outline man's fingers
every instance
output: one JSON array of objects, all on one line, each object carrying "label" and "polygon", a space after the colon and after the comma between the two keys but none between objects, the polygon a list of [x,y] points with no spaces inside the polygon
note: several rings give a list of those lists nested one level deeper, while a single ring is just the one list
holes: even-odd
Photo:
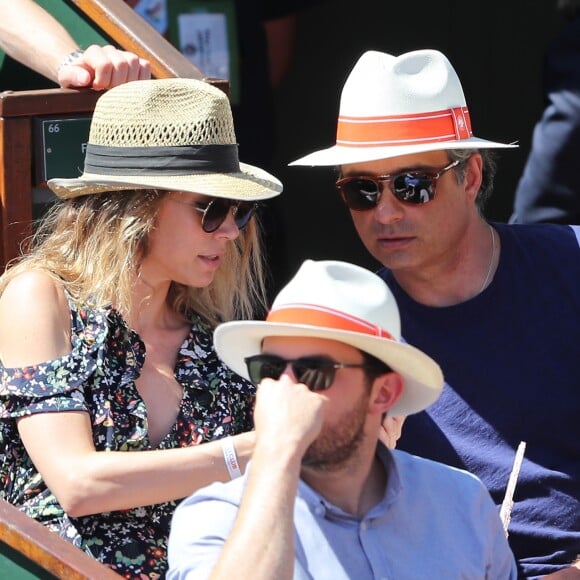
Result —
[{"label": "man's fingers", "polygon": [[59,72],[59,84],[64,87],[88,87],[98,90],[106,90],[130,81],[149,79],[151,75],[149,62],[130,52],[120,50],[110,45],[104,46],[90,45],[78,60],[69,65],[63,66]]}]

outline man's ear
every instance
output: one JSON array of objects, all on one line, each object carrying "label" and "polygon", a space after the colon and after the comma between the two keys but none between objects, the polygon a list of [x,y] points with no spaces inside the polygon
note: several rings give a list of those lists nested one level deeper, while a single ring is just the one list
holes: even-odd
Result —
[{"label": "man's ear", "polygon": [[373,382],[369,406],[369,413],[382,415],[390,409],[395,404],[402,394],[404,387],[403,378],[397,372],[389,372],[376,378]]},{"label": "man's ear", "polygon": [[474,202],[479,192],[482,181],[483,158],[479,153],[475,153],[468,159],[465,177],[465,190],[468,195]]}]

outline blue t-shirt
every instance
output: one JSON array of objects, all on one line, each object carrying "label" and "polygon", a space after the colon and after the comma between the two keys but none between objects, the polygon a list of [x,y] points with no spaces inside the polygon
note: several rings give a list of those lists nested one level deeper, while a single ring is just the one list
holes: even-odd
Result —
[{"label": "blue t-shirt", "polygon": [[[388,580],[418,579],[473,580],[511,580],[516,578],[516,565],[503,531],[497,509],[482,483],[470,474],[399,451],[390,452],[380,445],[377,452],[388,474],[388,481],[382,501],[361,518],[346,513],[326,500],[304,482],[300,481],[294,506],[295,546],[294,580]],[[168,580],[204,579],[210,576],[234,522],[246,481],[246,476],[227,483],[213,484],[193,494],[178,507],[172,520],[169,544],[169,565]]]},{"label": "blue t-shirt", "polygon": [[448,307],[427,307],[412,300],[398,285],[388,269],[379,272],[393,291],[401,313],[402,333],[405,339],[434,358],[442,367],[447,383],[440,399],[426,411],[407,418],[398,448],[468,470],[483,480],[497,504],[502,502],[519,442],[526,441],[526,452],[516,487],[509,531],[509,540],[525,578],[544,575],[564,567],[580,554],[580,247],[580,228],[554,225],[517,225],[493,224],[501,237],[501,254],[498,268],[491,285],[479,295],[463,303]]}]

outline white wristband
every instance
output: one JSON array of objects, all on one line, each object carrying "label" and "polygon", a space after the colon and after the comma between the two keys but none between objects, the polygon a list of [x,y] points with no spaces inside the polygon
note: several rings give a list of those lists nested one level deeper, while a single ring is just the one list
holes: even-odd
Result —
[{"label": "white wristband", "polygon": [[239,464],[235,448],[232,437],[228,436],[220,440],[222,448],[225,464],[231,479],[234,479],[242,475]]}]

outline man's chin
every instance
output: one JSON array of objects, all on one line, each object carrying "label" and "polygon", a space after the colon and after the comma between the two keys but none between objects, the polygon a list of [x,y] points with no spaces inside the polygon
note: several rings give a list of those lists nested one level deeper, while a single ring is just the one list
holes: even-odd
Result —
[{"label": "man's chin", "polygon": [[308,469],[324,472],[334,472],[342,470],[352,462],[358,451],[363,438],[361,429],[347,442],[345,442],[341,445],[317,445],[316,441],[308,448],[302,459],[302,467]]},{"label": "man's chin", "polygon": [[302,468],[309,470],[323,472],[332,472],[341,470],[348,462],[349,458],[342,461],[337,461],[330,458],[325,458],[312,456],[312,457],[305,456],[302,460]]}]

